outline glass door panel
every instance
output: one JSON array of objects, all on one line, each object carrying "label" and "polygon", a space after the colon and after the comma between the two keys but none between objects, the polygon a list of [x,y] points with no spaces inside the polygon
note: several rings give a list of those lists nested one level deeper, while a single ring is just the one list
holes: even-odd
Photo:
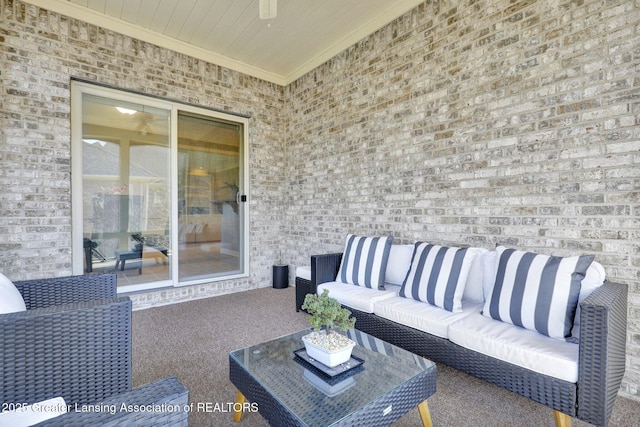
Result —
[{"label": "glass door panel", "polygon": [[117,272],[119,286],[133,285],[170,280],[171,235],[170,158],[170,111],[143,105],[82,93],[82,171],[84,272]]},{"label": "glass door panel", "polygon": [[178,130],[178,273],[179,282],[198,280],[238,274],[242,272],[242,204],[238,202],[238,194],[241,187],[241,150],[244,132],[242,124],[186,112],[178,112],[177,126]]},{"label": "glass door panel", "polygon": [[72,176],[73,274],[92,273],[116,273],[119,293],[242,277],[246,277],[248,261],[247,211],[245,191],[248,163],[245,155],[249,120],[245,118],[79,82],[72,82]]}]

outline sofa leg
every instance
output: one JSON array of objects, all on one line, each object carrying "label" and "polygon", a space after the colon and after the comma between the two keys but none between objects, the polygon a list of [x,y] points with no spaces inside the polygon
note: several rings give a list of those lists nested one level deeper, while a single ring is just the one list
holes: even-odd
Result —
[{"label": "sofa leg", "polygon": [[554,418],[556,427],[571,427],[572,423],[572,419],[571,416],[556,410],[554,410]]},{"label": "sofa leg", "polygon": [[419,413],[422,421],[423,427],[432,427],[432,422],[428,405],[426,400],[421,403],[418,406]]}]

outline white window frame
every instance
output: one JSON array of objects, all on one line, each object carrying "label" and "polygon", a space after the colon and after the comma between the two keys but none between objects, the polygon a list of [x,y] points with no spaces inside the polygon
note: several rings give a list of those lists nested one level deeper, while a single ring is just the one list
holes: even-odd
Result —
[{"label": "white window frame", "polygon": [[[243,140],[240,145],[241,171],[239,187],[240,191],[239,196],[249,200],[249,118],[169,100],[161,99],[79,81],[71,81],[71,156],[72,236],[72,274],[77,275],[84,274],[83,221],[83,207],[82,122],[82,95],[89,94],[134,103],[143,104],[170,111],[171,118],[170,141],[171,169],[170,173],[172,197],[178,194],[178,160],[177,117],[179,111],[193,113],[213,118],[243,124]],[[239,238],[242,243],[242,249],[240,255],[240,273],[182,282],[178,281],[178,256],[171,256],[171,279],[135,285],[118,286],[118,293],[149,290],[170,287],[186,286],[249,277],[250,273],[249,202],[242,203],[241,225]],[[178,254],[178,204],[173,199],[171,203],[172,215],[172,253]]]}]

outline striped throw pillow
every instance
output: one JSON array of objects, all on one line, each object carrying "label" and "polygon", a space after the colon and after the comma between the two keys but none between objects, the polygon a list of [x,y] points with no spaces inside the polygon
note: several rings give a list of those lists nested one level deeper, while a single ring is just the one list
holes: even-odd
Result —
[{"label": "striped throw pillow", "polygon": [[349,234],[347,236],[341,264],[336,280],[342,282],[370,288],[384,290],[385,274],[393,237],[389,236],[377,237],[365,237]]},{"label": "striped throw pillow", "polygon": [[496,281],[483,308],[483,316],[513,324],[557,339],[566,340],[570,337],[582,282],[588,268],[594,260],[594,256],[582,256],[564,257],[542,255],[498,246],[496,250]]},{"label": "striped throw pillow", "polygon": [[410,269],[408,274],[401,287],[400,296],[425,302],[452,312],[458,312],[462,310],[461,300],[471,265],[477,253],[473,248],[460,248],[435,245],[422,242],[416,242]]}]

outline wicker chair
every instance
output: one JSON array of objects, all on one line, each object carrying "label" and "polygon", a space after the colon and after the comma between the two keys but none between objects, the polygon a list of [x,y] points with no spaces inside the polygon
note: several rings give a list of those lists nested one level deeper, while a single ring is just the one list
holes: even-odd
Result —
[{"label": "wicker chair", "polygon": [[112,426],[132,427],[139,426],[173,426],[188,427],[188,411],[184,411],[188,403],[188,392],[180,382],[174,377],[169,377],[118,395],[105,399],[92,407],[100,409],[83,412],[81,406],[78,411],[72,411],[36,425],[40,427],[63,427]]},{"label": "wicker chair", "polygon": [[[0,385],[0,402],[29,404],[61,395],[72,408],[78,405],[94,405],[99,402],[124,403],[134,405],[160,404],[164,402],[185,405],[188,401],[188,392],[174,377],[132,390],[131,335],[131,300],[127,297],[117,297],[116,276],[112,273],[14,282],[26,302],[27,311],[0,315],[0,365],[2,381]],[[71,413],[53,419],[42,425],[123,425],[157,425],[160,421],[169,419],[171,425],[187,425],[188,414],[169,405],[167,411],[139,412],[118,411],[117,415],[101,412]]]}]

